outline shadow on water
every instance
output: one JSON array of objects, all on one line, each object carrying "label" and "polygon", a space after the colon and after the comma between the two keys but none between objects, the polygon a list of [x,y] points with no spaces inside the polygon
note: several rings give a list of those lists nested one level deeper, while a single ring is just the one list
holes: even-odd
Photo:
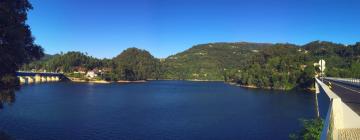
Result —
[{"label": "shadow on water", "polygon": [[[17,89],[13,88],[10,88],[12,89],[1,89],[0,92],[0,114],[1,112],[1,111],[4,107],[5,104],[10,105],[15,102],[15,90]],[[10,135],[5,132],[1,130],[0,131],[0,140],[11,140],[13,139]]]},{"label": "shadow on water", "polygon": [[13,138],[9,135],[6,133],[2,131],[0,131],[0,140],[11,140],[15,139]]},{"label": "shadow on water", "polygon": [[0,110],[3,109],[5,104],[11,105],[11,104],[15,102],[15,89],[3,89],[1,90],[0,91]]}]

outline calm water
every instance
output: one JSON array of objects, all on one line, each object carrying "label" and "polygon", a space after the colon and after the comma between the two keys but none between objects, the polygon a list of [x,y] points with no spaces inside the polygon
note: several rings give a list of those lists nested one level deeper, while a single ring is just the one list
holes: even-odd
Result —
[{"label": "calm water", "polygon": [[71,139],[79,140],[98,139],[153,139],[157,140],[164,139],[172,139],[195,140],[204,139],[208,140],[215,139],[223,140],[240,139],[288,139],[289,133],[295,132],[300,128],[298,118],[310,118],[315,116],[314,95],[301,92],[285,92],[238,88],[219,82],[197,82],[175,81],[152,81],[152,82],[133,84],[97,84],[75,83],[52,83],[29,85],[24,86],[21,90],[16,93],[16,102],[0,111],[0,129],[18,139],[54,139],[58,140]]}]

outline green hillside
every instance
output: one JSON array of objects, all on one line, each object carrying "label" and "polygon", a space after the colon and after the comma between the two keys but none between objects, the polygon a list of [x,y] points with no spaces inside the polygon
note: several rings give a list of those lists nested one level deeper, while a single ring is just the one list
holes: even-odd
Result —
[{"label": "green hillside", "polygon": [[257,53],[258,49],[271,46],[271,44],[250,43],[243,42],[239,43],[213,43],[197,45],[185,51],[168,57],[163,63],[165,69],[164,78],[167,79],[188,79],[211,80],[224,80],[224,70],[229,69],[236,69],[248,63],[249,58],[253,57],[253,55]]},{"label": "green hillside", "polygon": [[312,86],[312,80],[316,70],[313,64],[324,58],[327,62],[327,67],[326,72],[328,76],[341,77],[360,77],[359,73],[360,69],[359,64],[359,43],[352,45],[346,45],[329,42],[319,41],[315,41],[301,46],[290,44],[278,44],[248,43],[244,42],[238,43],[213,43],[197,45],[183,52],[170,56],[163,61],[163,79],[200,80],[223,80],[231,82],[235,82],[241,85],[254,87],[278,89],[292,89],[296,87],[306,88]]}]

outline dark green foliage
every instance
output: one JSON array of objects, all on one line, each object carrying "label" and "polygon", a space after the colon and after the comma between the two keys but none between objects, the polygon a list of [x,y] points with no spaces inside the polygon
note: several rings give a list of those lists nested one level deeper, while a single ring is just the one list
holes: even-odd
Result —
[{"label": "dark green foliage", "polygon": [[64,54],[49,55],[45,58],[42,59],[23,66],[22,69],[26,71],[33,70],[38,70],[42,71],[44,70],[54,72],[63,72],[68,74],[66,75],[76,78],[83,78],[85,75],[73,74],[74,71],[89,71],[94,69],[107,70],[99,77],[102,79],[107,81],[128,80],[136,80],[157,79],[160,75],[160,64],[159,60],[153,57],[149,52],[135,48],[129,48],[116,57],[112,59],[97,59],[80,52],[68,52]]},{"label": "dark green foliage", "polygon": [[101,78],[106,81],[118,81],[119,80],[117,74],[113,73],[105,73],[104,76],[103,74]]},{"label": "dark green foliage", "polygon": [[321,133],[323,128],[323,123],[324,121],[320,118],[314,118],[316,119],[312,119],[306,120],[308,119],[302,119],[300,120],[302,124],[302,128],[299,134],[290,134],[289,137],[291,139],[298,140],[296,139],[307,140],[319,140],[320,138]]},{"label": "dark green foliage", "polygon": [[[38,45],[34,44],[34,39],[31,34],[30,27],[26,23],[27,17],[27,13],[32,7],[30,3],[26,0],[0,0],[0,62],[1,66],[0,71],[0,79],[4,80],[4,76],[15,76],[15,71],[19,68],[25,63],[27,63],[35,59],[40,59],[43,55],[43,49]],[[5,77],[5,81],[0,81],[0,88],[7,88],[8,83],[11,78]]]},{"label": "dark green foliage", "polygon": [[306,67],[302,72],[299,78],[298,83],[301,88],[306,88],[313,87],[313,86],[315,82],[314,75],[315,67],[311,65],[310,65]]},{"label": "dark green foliage", "polygon": [[79,68],[83,68],[86,70],[91,70],[95,68],[103,66],[102,62],[98,59],[88,56],[87,55],[80,52],[68,52],[64,54],[58,54],[51,56],[47,56],[49,57],[29,64],[24,66],[23,69],[26,70],[30,70],[34,69],[39,70],[45,70],[53,72],[71,72],[76,70]]},{"label": "dark green foliage", "polygon": [[240,43],[217,43],[203,44],[197,45],[181,53],[176,54],[169,57],[165,59],[164,64],[164,72],[163,79],[188,79],[211,80],[224,80],[228,77],[224,75],[229,73],[228,69],[236,71],[238,68],[250,63],[249,57],[253,57],[254,52],[251,51],[265,46],[269,46],[271,44],[264,44],[248,43],[242,42]]},{"label": "dark green foliage", "polygon": [[152,77],[154,74],[156,69],[157,59],[156,59],[148,52],[147,51],[135,48],[129,48],[125,50],[121,53],[121,54],[114,58],[113,60],[116,66],[114,71],[117,75],[117,78],[123,80],[131,80],[129,81],[138,80],[145,80]]},{"label": "dark green foliage", "polygon": [[192,48],[186,51],[167,58],[164,64],[166,68],[164,76],[165,79],[189,79],[212,80],[222,80],[236,82],[243,85],[254,86],[266,88],[286,89],[290,89],[297,86],[297,81],[301,73],[301,66],[306,61],[307,57],[304,51],[300,51],[298,46],[290,44],[272,44],[250,43],[242,42],[240,43],[215,43],[199,45]]},{"label": "dark green foliage", "polygon": [[223,80],[237,83],[242,85],[253,86],[264,88],[281,89],[292,89],[296,87],[305,88],[311,88],[313,85],[313,79],[315,75],[316,68],[312,65],[322,59],[326,59],[326,72],[328,76],[341,77],[359,77],[360,70],[358,65],[360,61],[360,43],[350,46],[328,42],[318,41],[314,41],[303,46],[299,46],[291,44],[272,44],[250,43],[243,42],[239,43],[214,43],[197,45],[181,53],[168,57],[164,62],[164,73],[161,78],[168,79],[189,79],[212,80]]}]

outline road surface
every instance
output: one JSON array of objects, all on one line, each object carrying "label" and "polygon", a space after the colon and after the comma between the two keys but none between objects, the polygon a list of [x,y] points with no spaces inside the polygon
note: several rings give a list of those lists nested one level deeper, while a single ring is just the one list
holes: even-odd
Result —
[{"label": "road surface", "polygon": [[338,95],[345,104],[346,104],[355,112],[360,116],[360,87],[355,86],[331,80],[327,79],[324,79],[324,83],[331,87],[331,90]]}]

